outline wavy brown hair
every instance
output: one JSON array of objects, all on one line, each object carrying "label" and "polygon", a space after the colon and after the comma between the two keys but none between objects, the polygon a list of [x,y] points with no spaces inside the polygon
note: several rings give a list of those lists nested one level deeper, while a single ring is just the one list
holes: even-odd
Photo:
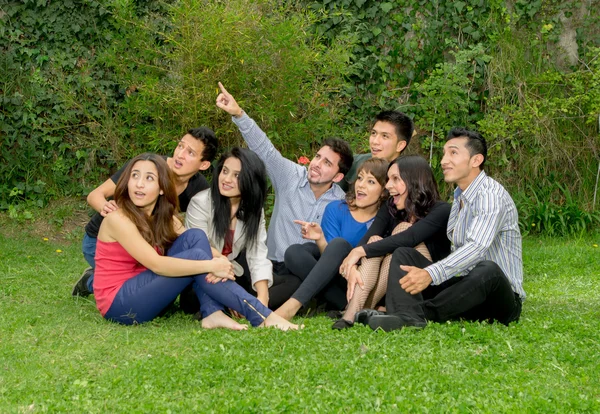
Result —
[{"label": "wavy brown hair", "polygon": [[[166,162],[161,156],[151,153],[144,153],[132,159],[127,166],[117,183],[114,196],[115,201],[124,214],[133,222],[144,239],[151,245],[160,249],[163,253],[167,251],[177,237],[173,222],[173,216],[178,213],[179,205],[173,174]],[[155,164],[157,170],[159,187],[163,194],[159,195],[151,216],[147,216],[141,209],[134,204],[130,198],[128,188],[128,182],[131,176],[133,168],[138,161],[149,161]]]},{"label": "wavy brown hair", "polygon": [[[385,188],[388,168],[388,160],[377,158],[372,158],[367,160],[366,160],[358,167],[356,177],[362,172],[369,173],[373,175],[373,176],[383,188],[378,204],[378,208],[388,197],[388,192]],[[350,210],[355,210],[356,208],[355,202],[356,198],[355,187],[356,178],[351,184],[345,196],[345,200]]]}]

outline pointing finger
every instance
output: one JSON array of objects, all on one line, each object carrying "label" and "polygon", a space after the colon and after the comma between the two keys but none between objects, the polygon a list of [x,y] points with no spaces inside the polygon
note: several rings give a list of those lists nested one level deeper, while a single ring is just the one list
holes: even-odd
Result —
[{"label": "pointing finger", "polygon": [[228,91],[226,90],[221,82],[218,82],[218,85],[221,91],[224,95],[229,95]]}]

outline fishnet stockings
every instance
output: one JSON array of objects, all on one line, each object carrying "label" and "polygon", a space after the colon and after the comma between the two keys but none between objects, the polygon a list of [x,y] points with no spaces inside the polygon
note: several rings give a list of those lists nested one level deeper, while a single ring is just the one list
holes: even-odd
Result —
[{"label": "fishnet stockings", "polygon": [[[357,284],[352,298],[349,303],[345,312],[342,318],[352,322],[356,313],[364,308],[374,308],[386,293],[389,271],[392,254],[388,254],[384,256],[363,259],[358,269],[364,284],[363,290]],[[414,248],[431,262],[431,257],[425,243],[421,243]],[[392,230],[392,235],[397,234],[409,228],[413,224],[405,222],[401,222]],[[370,239],[369,243],[375,240]]]}]

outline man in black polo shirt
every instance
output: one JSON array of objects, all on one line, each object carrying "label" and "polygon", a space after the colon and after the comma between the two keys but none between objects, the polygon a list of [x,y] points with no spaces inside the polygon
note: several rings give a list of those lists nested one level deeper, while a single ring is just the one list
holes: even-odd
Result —
[{"label": "man in black polo shirt", "polygon": [[[179,206],[181,211],[185,212],[192,197],[197,193],[209,187],[207,180],[199,172],[209,169],[216,154],[218,146],[217,138],[211,129],[204,127],[200,127],[189,130],[181,139],[175,149],[172,157],[165,157],[168,165],[174,173],[177,192],[179,196]],[[112,197],[115,191],[116,185],[127,164],[126,164],[102,184],[93,190],[87,197],[88,204],[97,211],[86,226],[82,247],[84,257],[91,267],[87,268],[75,285],[72,292],[72,296],[87,296],[93,293],[93,273],[95,265],[95,256],[97,236],[102,221],[105,216],[118,208]]]}]

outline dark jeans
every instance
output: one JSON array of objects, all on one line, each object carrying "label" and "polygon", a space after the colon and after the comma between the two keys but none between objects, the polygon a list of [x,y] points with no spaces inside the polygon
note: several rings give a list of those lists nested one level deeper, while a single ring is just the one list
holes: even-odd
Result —
[{"label": "dark jeans", "polygon": [[[97,242],[97,238],[90,237],[86,232],[82,242],[82,251],[85,259],[88,263],[92,269],[95,269],[95,254]],[[93,279],[94,275],[92,273],[87,282],[87,287],[90,292],[93,293]]]},{"label": "dark jeans", "polygon": [[[169,277],[158,275],[149,269],[124,282],[104,318],[127,325],[146,322],[153,319],[180,294],[183,289],[191,284],[201,304],[200,309],[203,317],[207,317],[213,313],[227,307],[235,310],[244,316],[254,327],[259,325],[272,312],[234,282],[229,280],[213,284],[207,282],[205,278],[206,274],[202,274],[184,277]],[[204,232],[198,229],[189,229],[177,238],[168,252],[168,256],[190,260],[211,260],[212,256],[208,240]]]},{"label": "dark jeans", "polygon": [[[294,275],[289,274],[289,270],[285,267],[283,262],[273,262],[273,284],[269,289],[269,309],[275,309],[287,301],[300,285],[302,281]],[[244,268],[244,274],[236,279],[236,283],[242,287],[249,294],[256,297],[257,293],[252,286],[251,275],[246,258],[245,249],[234,260]],[[200,308],[200,304],[191,286],[183,290],[180,296],[180,307],[186,313],[196,313]]]},{"label": "dark jeans", "polygon": [[483,261],[477,264],[465,277],[454,277],[437,286],[431,285],[418,294],[412,295],[401,288],[399,281],[407,273],[400,269],[399,265],[407,265],[425,268],[432,263],[412,248],[398,248],[393,253],[390,269],[386,298],[386,306],[388,314],[401,313],[437,322],[444,322],[450,320],[463,319],[473,321],[497,321],[506,325],[513,321],[518,321],[521,313],[521,298],[513,291],[508,279],[498,265],[491,261]]},{"label": "dark jeans", "polygon": [[347,304],[346,295],[347,285],[346,281],[339,273],[339,268],[345,258],[353,248],[344,238],[334,238],[321,254],[316,244],[310,243],[292,245],[285,251],[285,264],[292,273],[303,281],[292,297],[304,305],[320,293],[330,309],[343,310]]}]

